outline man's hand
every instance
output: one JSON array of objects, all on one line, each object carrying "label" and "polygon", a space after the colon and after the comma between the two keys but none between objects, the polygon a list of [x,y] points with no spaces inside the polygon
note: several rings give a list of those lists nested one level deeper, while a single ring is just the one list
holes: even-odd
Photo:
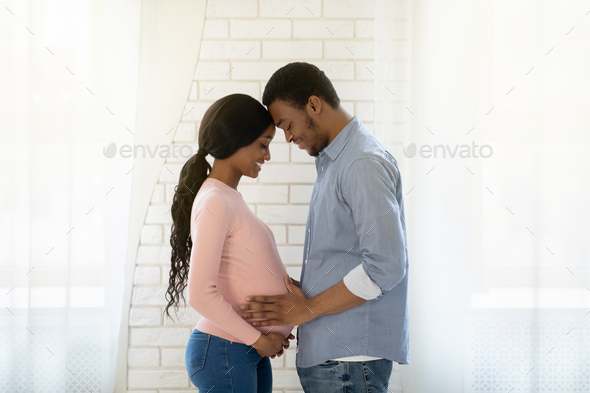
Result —
[{"label": "man's hand", "polygon": [[262,321],[250,322],[255,326],[261,326],[276,325],[281,326],[290,325],[297,326],[323,316],[343,312],[360,305],[368,301],[363,298],[357,296],[348,289],[342,280],[333,286],[311,298],[307,298],[300,288],[292,282],[288,275],[283,278],[289,293],[285,295],[263,296],[250,296],[245,299],[250,302],[239,306],[243,311],[243,319],[262,318]]},{"label": "man's hand", "polygon": [[285,276],[284,281],[289,293],[284,295],[262,296],[250,296],[246,298],[247,303],[240,306],[243,311],[242,316],[245,319],[262,318],[266,320],[261,321],[251,322],[253,326],[268,326],[273,325],[282,326],[291,325],[296,326],[312,320],[316,318],[313,311],[309,306],[308,299],[299,287],[299,282],[295,280],[296,284],[291,280],[289,276]]}]

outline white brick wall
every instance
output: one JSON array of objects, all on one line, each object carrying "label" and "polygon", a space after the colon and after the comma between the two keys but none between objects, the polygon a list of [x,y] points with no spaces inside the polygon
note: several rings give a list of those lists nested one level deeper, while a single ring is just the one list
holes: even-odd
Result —
[{"label": "white brick wall", "polygon": [[[174,139],[174,144],[191,144],[196,153],[199,123],[205,111],[214,100],[231,93],[242,92],[260,99],[267,81],[274,71],[289,62],[299,60],[313,63],[323,70],[333,82],[346,110],[357,116],[372,130],[374,119],[374,0],[208,0],[200,61],[196,66],[193,85]],[[173,321],[162,315],[170,267],[170,207],[184,158],[168,159],[161,172],[146,217],[139,246],[130,313],[128,363],[128,392],[174,393],[196,390],[189,381],[184,365],[184,354],[187,340],[200,316],[181,301],[177,316],[172,308]],[[314,157],[285,142],[283,132],[279,129],[271,146],[271,160],[264,165],[258,179],[242,178],[239,189],[251,210],[272,229],[281,258],[290,275],[298,279],[300,274],[308,206],[316,174]],[[272,360],[274,375],[274,392],[302,392],[295,368],[295,339],[290,347],[283,357]],[[394,67],[401,93],[403,84],[408,82],[407,65],[410,60],[410,37],[404,35],[408,0],[394,0],[395,8],[400,15],[398,36],[394,36],[398,50]],[[404,115],[404,105],[394,104],[391,111]]]}]

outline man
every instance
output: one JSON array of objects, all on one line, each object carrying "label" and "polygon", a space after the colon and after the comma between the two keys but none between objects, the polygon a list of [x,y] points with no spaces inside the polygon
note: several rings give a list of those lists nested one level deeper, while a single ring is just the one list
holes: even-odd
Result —
[{"label": "man", "polygon": [[285,283],[290,293],[286,295],[248,297],[242,306],[244,319],[261,318],[266,320],[251,323],[256,326],[298,325],[296,366],[301,383],[306,392],[339,392],[345,387],[352,392],[386,392],[394,361],[400,364],[409,364],[408,260],[404,209],[401,180],[396,160],[364,126],[360,120],[345,111],[330,80],[314,65],[299,62],[289,64],[276,71],[267,83],[263,96],[263,104],[267,106],[277,127],[283,129],[287,142],[293,142],[314,157],[318,174],[313,190],[307,220],[303,262],[300,283],[285,276]]}]

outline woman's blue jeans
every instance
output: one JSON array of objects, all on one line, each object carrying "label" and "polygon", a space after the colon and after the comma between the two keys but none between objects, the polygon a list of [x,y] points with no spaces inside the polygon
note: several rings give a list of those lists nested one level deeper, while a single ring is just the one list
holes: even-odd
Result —
[{"label": "woman's blue jeans", "polygon": [[261,357],[253,347],[242,343],[232,342],[222,338],[194,329],[189,338],[185,354],[185,365],[191,382],[198,388],[200,392],[223,393],[271,393],[273,384],[271,363],[269,357]]}]

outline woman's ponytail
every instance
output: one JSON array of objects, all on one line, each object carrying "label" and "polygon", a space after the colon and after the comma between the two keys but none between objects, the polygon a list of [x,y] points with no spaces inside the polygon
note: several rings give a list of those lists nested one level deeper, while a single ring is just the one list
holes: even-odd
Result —
[{"label": "woman's ponytail", "polygon": [[178,184],[175,189],[171,210],[172,220],[170,243],[172,248],[171,255],[171,267],[169,277],[169,286],[166,295],[167,305],[165,309],[166,314],[170,317],[168,309],[174,304],[178,310],[179,295],[185,301],[183,292],[187,283],[192,242],[190,235],[190,222],[193,202],[199,189],[208,176],[212,167],[206,159],[207,150],[200,148],[198,153],[194,155],[186,162],[181,170]]}]

